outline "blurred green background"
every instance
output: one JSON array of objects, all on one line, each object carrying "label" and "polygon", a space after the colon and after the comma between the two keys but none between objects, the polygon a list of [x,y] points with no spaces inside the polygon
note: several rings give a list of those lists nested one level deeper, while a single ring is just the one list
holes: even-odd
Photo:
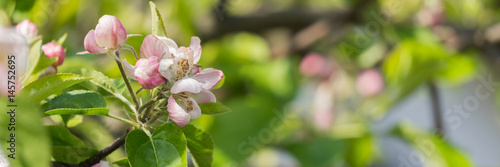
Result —
[{"label": "blurred green background", "polygon": [[[496,108],[497,91],[476,87],[491,76],[494,81],[499,73],[500,35],[500,2],[494,0],[267,0],[160,0],[155,2],[163,18],[169,36],[181,46],[189,46],[190,36],[200,36],[203,49],[200,65],[222,70],[226,76],[223,87],[213,90],[218,100],[232,109],[231,113],[214,116],[205,115],[191,122],[211,134],[215,142],[214,166],[451,166],[499,166],[500,162],[494,159],[480,158],[481,149],[471,150],[468,144],[480,141],[455,139],[462,129],[454,127],[467,126],[468,115],[484,115],[495,120],[476,121],[472,127],[486,127],[479,130],[499,138]],[[119,70],[111,58],[103,55],[75,55],[84,49],[83,40],[88,31],[95,28],[99,18],[106,14],[118,17],[129,34],[140,34],[144,36],[129,38],[126,42],[138,51],[144,37],[151,32],[151,15],[148,1],[122,0],[0,0],[0,19],[2,27],[11,27],[25,19],[29,19],[37,25],[45,43],[55,40],[67,32],[68,36],[63,46],[67,49],[67,57],[59,72],[71,72],[81,68],[97,69],[111,78],[120,78]],[[127,126],[119,122],[99,117],[86,116],[81,124],[69,129],[97,149],[101,149],[124,132]],[[410,110],[418,115],[402,115],[389,126],[379,127],[393,115]],[[131,64],[135,63],[132,53],[127,51],[120,52]],[[478,98],[475,89],[493,94],[485,99]],[[490,142],[480,148],[500,148],[500,143]],[[95,139],[95,134],[89,134],[87,129],[99,129],[101,137]],[[114,113],[120,114],[121,106],[108,103]],[[110,156],[109,161],[123,157],[124,150]],[[414,106],[404,107],[413,96],[418,100]],[[465,106],[465,111],[454,110],[453,104]],[[468,109],[476,100],[480,106],[493,106]],[[148,93],[139,93],[145,101]],[[435,112],[443,117],[437,120]],[[134,81],[135,90],[140,86]]]}]

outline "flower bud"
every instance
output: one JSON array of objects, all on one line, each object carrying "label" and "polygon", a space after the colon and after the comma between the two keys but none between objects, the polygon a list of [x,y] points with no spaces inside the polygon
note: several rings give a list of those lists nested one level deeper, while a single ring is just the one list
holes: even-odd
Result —
[{"label": "flower bud", "polygon": [[57,62],[54,63],[55,66],[60,66],[64,62],[65,56],[65,52],[63,47],[59,45],[54,42],[50,42],[42,46],[42,50],[47,57],[52,58],[57,57]]},{"label": "flower bud", "polygon": [[16,28],[16,32],[26,37],[28,40],[29,41],[33,40],[37,36],[38,32],[38,30],[35,24],[31,22],[27,19],[17,24]]},{"label": "flower bud", "polygon": [[165,80],[161,75],[158,70],[159,66],[159,62],[156,57],[154,57],[147,59],[143,58],[138,60],[135,65],[135,70],[134,74],[138,82],[146,89],[152,89],[163,84]]}]

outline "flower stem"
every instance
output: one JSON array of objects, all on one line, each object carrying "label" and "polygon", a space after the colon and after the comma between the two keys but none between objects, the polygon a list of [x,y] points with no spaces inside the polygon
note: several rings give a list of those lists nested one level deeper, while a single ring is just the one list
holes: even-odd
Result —
[{"label": "flower stem", "polygon": [[120,72],[124,81],[126,85],[130,95],[136,107],[137,110],[139,107],[139,105],[134,93],[134,92],[128,79],[124,71],[123,66],[121,63],[122,62],[116,61],[119,69],[120,69]]},{"label": "flower stem", "polygon": [[133,122],[123,118],[116,116],[112,115],[108,115],[108,117],[121,121],[127,123],[131,125],[135,125],[134,124]]}]

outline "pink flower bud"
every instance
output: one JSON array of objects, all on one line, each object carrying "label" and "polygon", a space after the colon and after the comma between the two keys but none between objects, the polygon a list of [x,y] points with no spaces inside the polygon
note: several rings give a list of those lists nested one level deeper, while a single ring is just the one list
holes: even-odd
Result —
[{"label": "pink flower bud", "polygon": [[42,46],[42,48],[41,48],[46,56],[50,58],[58,57],[57,58],[57,62],[54,63],[55,66],[60,66],[64,62],[65,56],[65,52],[63,47],[59,45],[54,42],[50,42]]},{"label": "pink flower bud", "polygon": [[138,82],[146,89],[152,89],[163,84],[165,82],[165,78],[162,77],[158,70],[159,66],[159,62],[156,57],[152,57],[148,59],[143,58],[138,60],[135,65],[135,70],[134,74]]},{"label": "pink flower bud", "polygon": [[358,76],[357,81],[357,89],[360,94],[366,97],[370,97],[376,95],[382,91],[384,87],[384,83],[382,75],[376,70],[372,69],[371,69],[364,71]]},{"label": "pink flower bud", "polygon": [[95,32],[94,30],[90,30],[87,34],[84,40],[84,46],[88,53],[98,54],[103,53],[107,51],[106,49],[100,46],[96,43],[95,36]]},{"label": "pink flower bud", "polygon": [[114,16],[108,15],[103,15],[99,20],[99,22],[95,30],[95,40],[97,44],[109,50],[118,48],[126,39],[127,37],[126,31],[125,29],[119,20],[119,19]]},{"label": "pink flower bud", "polygon": [[303,75],[308,76],[317,76],[323,78],[328,78],[331,74],[333,71],[333,64],[329,62],[326,58],[317,53],[308,53],[303,59],[300,64],[300,71]]},{"label": "pink flower bud", "polygon": [[26,37],[29,41],[35,39],[38,33],[38,30],[35,24],[31,22],[27,19],[17,24],[16,28],[16,32]]}]

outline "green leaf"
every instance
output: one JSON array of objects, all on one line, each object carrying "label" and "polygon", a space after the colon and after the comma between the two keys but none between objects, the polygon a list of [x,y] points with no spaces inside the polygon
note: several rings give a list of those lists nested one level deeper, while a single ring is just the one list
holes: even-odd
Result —
[{"label": "green leaf", "polygon": [[232,110],[226,106],[219,102],[215,102],[217,103],[207,103],[201,104],[199,105],[202,112],[202,114],[211,115],[223,114],[224,113],[231,112]]},{"label": "green leaf", "polygon": [[121,167],[130,167],[130,165],[128,160],[129,159],[125,157],[123,158],[118,160],[112,163],[115,164]]},{"label": "green leaf", "polygon": [[78,125],[83,122],[83,115],[58,115],[63,118],[61,119],[63,120],[65,125],[66,125],[66,127],[70,128]]},{"label": "green leaf", "polygon": [[370,163],[373,161],[374,157],[374,142],[371,135],[367,134],[367,135],[357,138],[353,138],[348,140],[348,147],[346,157],[348,163],[353,167],[357,167],[370,166]]},{"label": "green leaf", "polygon": [[82,89],[94,91],[100,94],[105,98],[114,100],[120,104],[124,105],[126,108],[128,113],[132,118],[134,109],[134,105],[121,94],[122,90],[118,89],[115,83],[119,83],[121,82],[114,81],[102,73],[91,69],[80,69],[72,73],[91,78],[90,80],[82,82],[68,89],[71,89],[69,90]]},{"label": "green leaf", "polygon": [[31,83],[24,88],[23,91],[28,96],[29,96],[33,97],[34,101],[38,102],[49,96],[53,94],[61,91],[66,88],[75,84],[90,79],[85,77],[84,77],[74,74],[60,73],[62,74],[57,74],[51,75],[38,79],[38,80]]},{"label": "green leaf", "polygon": [[72,134],[68,129],[61,126],[47,126],[47,128],[49,131],[52,143],[52,146],[72,146],[83,147],[85,146],[83,142],[77,137]]},{"label": "green leaf", "polygon": [[[94,148],[101,149],[106,147],[117,139],[110,133],[109,127],[104,125],[102,122],[92,118],[86,118],[85,121],[78,125],[73,128],[71,128],[73,132],[83,140],[89,147]],[[120,149],[116,151],[107,156],[105,160],[109,162],[113,162],[125,156],[124,151]]]},{"label": "green leaf", "polygon": [[52,157],[53,157],[55,161],[72,164],[76,164],[85,160],[95,154],[99,152],[99,151],[94,149],[90,149],[86,147],[68,146],[52,146]]},{"label": "green leaf", "polygon": [[172,123],[170,123],[159,126],[151,136],[142,130],[138,129],[130,132],[127,136],[125,146],[128,159],[132,167],[143,166],[162,166],[160,167],[170,166],[174,167],[181,166],[187,166],[187,160],[186,139],[182,131],[177,126]]},{"label": "green leaf", "polygon": [[34,70],[32,74],[32,77],[37,77],[46,69],[54,64],[57,60],[57,58],[50,58],[44,55],[41,55],[39,61]]},{"label": "green leaf", "polygon": [[[346,144],[344,140],[337,140],[326,138],[314,139],[316,140],[301,143],[291,144],[288,148],[292,154],[300,160],[302,166],[306,167],[329,166],[334,166],[335,159],[340,157],[343,152],[344,154],[346,147],[345,149]],[[328,147],[330,149],[324,149]]]},{"label": "green leaf", "polygon": [[64,108],[58,108],[60,109],[55,109],[44,112],[49,115],[60,115],[69,114],[88,115],[101,115],[108,116],[109,109],[105,108],[92,108],[82,109]]},{"label": "green leaf", "polygon": [[62,45],[65,41],[67,37],[68,34],[66,33],[58,39],[56,43],[60,45]]},{"label": "green leaf", "polygon": [[189,150],[189,151],[193,158],[196,165],[197,166],[205,167],[208,166],[212,166],[214,149],[214,143],[212,137],[207,133],[197,128],[190,124],[185,125],[187,126],[181,128],[181,129],[186,137],[187,141],[187,146]]},{"label": "green leaf", "polygon": [[49,100],[46,104],[43,105],[46,111],[63,108],[77,109],[98,108],[105,108],[106,106],[106,102],[104,98],[99,94],[95,92],[91,91],[83,90],[75,90],[60,95],[54,98]]},{"label": "green leaf", "polygon": [[[150,0],[150,5],[152,17],[152,34],[158,36],[167,36],[166,29],[164,25],[163,20],[160,13],[156,7],[155,3],[151,1]],[[164,34],[159,34],[162,33]]]},{"label": "green leaf", "polygon": [[440,78],[453,85],[459,85],[464,83],[472,79],[476,76],[478,66],[474,58],[470,56],[464,55],[452,55],[447,58],[445,68],[437,73],[437,74]]},{"label": "green leaf", "polygon": [[40,40],[33,41],[33,44],[30,49],[28,57],[28,63],[25,75],[25,79],[24,77],[22,83],[24,85],[26,85],[30,83],[38,77],[39,76],[33,76],[35,72],[34,71],[39,62],[41,55],[41,50],[42,40],[38,39]]},{"label": "green leaf", "polygon": [[411,125],[407,123],[403,123],[398,125],[392,130],[392,134],[397,137],[409,143],[413,148],[422,153],[422,154],[425,159],[423,166],[434,166],[463,167],[470,167],[471,163],[467,157],[450,143],[431,133],[426,132],[422,131]]},{"label": "green leaf", "polygon": [[225,75],[224,75],[220,82],[216,85],[215,85],[213,89],[217,89],[223,86],[223,85],[225,81]]},{"label": "green leaf", "polygon": [[[10,122],[11,124],[10,114],[6,114],[7,110],[13,109],[9,107],[5,108],[4,113],[0,118],[0,125],[2,125],[4,129],[0,130],[0,140],[2,141],[1,148],[5,156],[8,156],[12,154],[8,149],[10,145],[5,143],[11,139],[10,135],[15,133],[15,159],[9,158],[10,166],[21,167],[30,167],[34,166],[39,167],[49,167],[50,165],[50,139],[46,126],[43,126],[42,118],[42,114],[39,109],[30,97],[21,95],[16,97],[16,105],[17,103],[15,118],[15,131],[8,129]],[[8,99],[4,97],[0,97],[0,106],[6,106],[13,103],[8,103]]]},{"label": "green leaf", "polygon": [[[45,108],[46,114],[51,115],[66,115],[70,114],[87,115],[108,115],[109,109],[105,108],[106,106],[106,102],[104,98],[99,94],[95,92],[83,90],[75,90],[60,95],[50,100],[42,106]],[[65,122],[67,122],[69,118],[66,118]]]}]

